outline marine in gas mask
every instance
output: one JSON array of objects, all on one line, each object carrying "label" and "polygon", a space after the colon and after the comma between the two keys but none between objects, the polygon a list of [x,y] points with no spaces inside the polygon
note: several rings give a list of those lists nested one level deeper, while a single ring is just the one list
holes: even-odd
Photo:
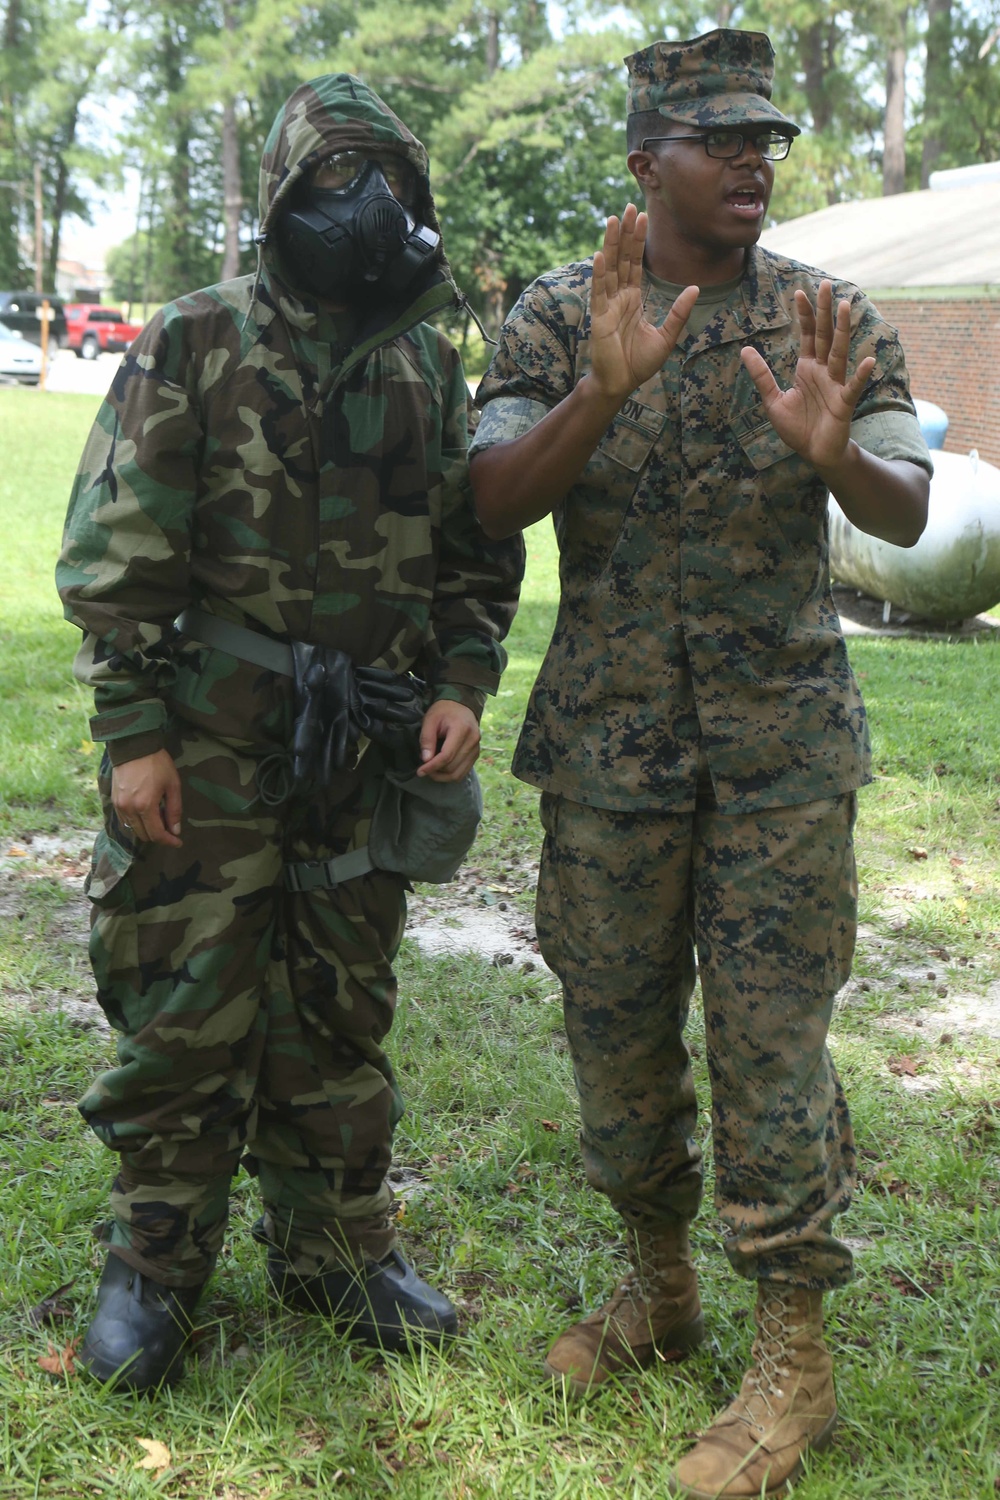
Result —
[{"label": "marine in gas mask", "polygon": [[104,817],[88,891],[95,910],[91,950],[97,994],[119,1031],[121,1064],[95,1080],[80,1111],[115,1157],[108,1256],[77,1365],[106,1384],[144,1391],[178,1379],[198,1303],[226,1240],[232,1176],[244,1167],[258,1186],[265,1295],[383,1350],[446,1343],[458,1329],[457,1309],[402,1257],[389,1172],[403,1096],[386,1047],[398,993],[393,964],[406,921],[406,872],[368,857],[373,813],[404,750],[425,786],[464,782],[480,750],[479,717],[506,661],[501,642],[514,614],[524,548],[487,541],[468,499],[468,387],[458,352],[432,318],[457,319],[466,306],[446,262],[421,143],[361,79],[338,73],[300,84],[278,112],[261,156],[257,269],[165,305],[128,351],[80,462],[59,574],[66,612],[83,633],[74,670],[95,692],[94,736],[108,741],[101,774]]}]

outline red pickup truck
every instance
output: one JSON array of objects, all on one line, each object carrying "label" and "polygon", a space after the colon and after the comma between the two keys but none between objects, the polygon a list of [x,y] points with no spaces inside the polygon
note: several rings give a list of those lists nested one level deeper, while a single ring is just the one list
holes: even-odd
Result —
[{"label": "red pickup truck", "polygon": [[80,303],[67,303],[64,308],[67,328],[68,346],[80,359],[95,360],[101,352],[124,352],[141,330],[141,324],[124,321],[120,310],[98,304]]}]

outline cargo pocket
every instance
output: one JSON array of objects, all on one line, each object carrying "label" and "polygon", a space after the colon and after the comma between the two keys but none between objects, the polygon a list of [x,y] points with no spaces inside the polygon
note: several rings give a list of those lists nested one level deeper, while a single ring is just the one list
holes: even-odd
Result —
[{"label": "cargo pocket", "polygon": [[138,927],[130,873],[135,851],[118,843],[102,829],[95,842],[92,865],[84,889],[92,904],[89,950],[99,1001],[110,1021],[118,1029],[124,1029],[123,1001],[126,992],[135,994],[138,983]]}]

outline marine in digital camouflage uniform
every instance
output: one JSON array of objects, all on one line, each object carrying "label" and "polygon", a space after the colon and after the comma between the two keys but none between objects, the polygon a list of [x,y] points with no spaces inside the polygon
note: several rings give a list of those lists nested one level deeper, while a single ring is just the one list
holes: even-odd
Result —
[{"label": "marine in digital camouflage uniform", "polygon": [[673,1475],[678,1494],[741,1496],[778,1493],[832,1430],[836,1412],[829,1357],[822,1343],[821,1294],[851,1277],[851,1253],[832,1226],[853,1192],[854,1150],[849,1114],[826,1042],[834,995],[849,975],[857,921],[853,833],[857,789],[871,779],[867,725],[830,590],[826,499],[831,490],[857,526],[909,546],[925,525],[930,461],[914,415],[899,340],[861,290],[758,247],[775,168],[799,129],[770,102],[774,52],[763,34],[722,29],[685,43],[659,42],[629,58],[628,166],[645,194],[647,215],[612,217],[599,255],[538,277],[512,311],[476,399],[483,409],[470,464],[478,512],[489,535],[504,536],[552,511],[560,552],[560,609],[514,757],[515,774],[540,788],[545,837],[536,910],[543,955],[560,978],[582,1115],[581,1142],[588,1178],[622,1213],[634,1266],[608,1303],[559,1338],[546,1358],[547,1373],[577,1392],[697,1345],[704,1330],[687,1228],[699,1208],[702,1173],[695,1094],[684,1031],[698,966],[706,1025],[716,1199],[732,1267],[758,1284],[757,1339],[741,1394]]},{"label": "marine in digital camouflage uniform", "polygon": [[[332,1313],[362,1337],[391,1347],[455,1332],[455,1310],[400,1258],[386,1177],[402,1101],[384,1045],[397,997],[392,964],[405,925],[405,876],[376,869],[331,888],[287,889],[286,870],[364,850],[389,751],[373,742],[309,798],[292,791],[290,747],[297,708],[288,642],[339,650],[361,666],[421,675],[429,693],[419,734],[424,774],[442,783],[462,780],[478,753],[478,717],[506,662],[501,642],[513,616],[524,557],[520,541],[488,542],[472,513],[468,482],[469,397],[458,353],[425,319],[462,303],[441,248],[401,293],[305,295],[282,249],[283,213],[329,181],[330,162],[374,161],[389,186],[406,176],[415,220],[438,235],[423,146],[360,80],[344,75],[320,77],[294,91],[269,132],[260,174],[261,265],[252,274],[179,298],[156,315],[127,353],[88,439],[71,500],[57,578],[66,614],[84,633],[74,672],[95,691],[94,738],[107,744],[100,778],[105,814],[87,887],[93,905],[92,958],[100,1002],[118,1033],[118,1064],[95,1081],[80,1105],[86,1121],[121,1160],[112,1195],[110,1254],[83,1363],[138,1390],[179,1374],[184,1334],[224,1238],[230,1182],[242,1156],[259,1181],[272,1287],[292,1305]],[[279,643],[277,668],[244,656],[245,641]],[[179,631],[173,622],[192,606],[203,613]]]}]

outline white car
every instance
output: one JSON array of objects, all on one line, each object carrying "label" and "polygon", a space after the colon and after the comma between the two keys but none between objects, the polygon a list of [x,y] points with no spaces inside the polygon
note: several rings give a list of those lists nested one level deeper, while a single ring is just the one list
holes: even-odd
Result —
[{"label": "white car", "polygon": [[42,367],[42,356],[40,348],[17,332],[0,323],[0,384],[39,385]]}]

